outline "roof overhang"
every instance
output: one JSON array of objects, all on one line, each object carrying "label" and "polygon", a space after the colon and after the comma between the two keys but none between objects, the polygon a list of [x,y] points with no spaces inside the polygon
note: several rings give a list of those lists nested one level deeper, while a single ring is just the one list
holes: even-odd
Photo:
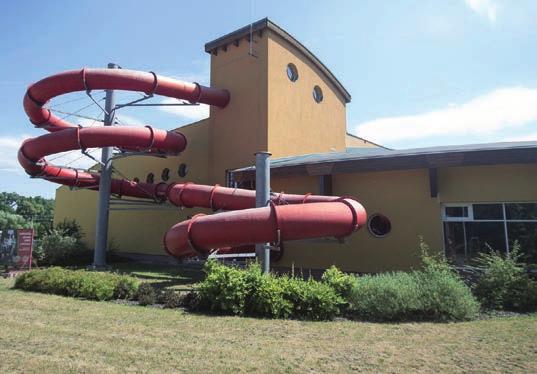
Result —
[{"label": "roof overhang", "polygon": [[[447,147],[438,147],[437,151],[433,149],[393,151],[384,150],[384,154],[370,155],[346,155],[346,157],[340,157],[344,152],[329,154],[319,154],[325,159],[314,161],[300,161],[301,157],[306,158],[313,155],[292,157],[273,161],[271,165],[271,175],[275,177],[298,176],[308,175],[313,176],[333,174],[419,169],[431,169],[445,167],[537,163],[537,142],[525,142],[521,144],[513,143],[501,143],[485,145],[481,148],[469,149],[444,149]],[[233,170],[236,179],[248,180],[255,177],[255,166]],[[512,146],[500,146],[496,144],[512,144]]]}]

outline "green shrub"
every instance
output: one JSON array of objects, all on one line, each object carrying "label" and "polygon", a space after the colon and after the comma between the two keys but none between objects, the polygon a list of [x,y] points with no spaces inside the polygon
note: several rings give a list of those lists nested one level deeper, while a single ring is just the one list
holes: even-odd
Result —
[{"label": "green shrub", "polygon": [[350,303],[349,312],[352,316],[359,319],[375,321],[399,321],[417,319],[417,312],[420,308],[419,294],[419,288],[414,278],[411,274],[402,272],[376,275],[368,275],[360,277],[349,299]]},{"label": "green shrub", "polygon": [[509,256],[503,256],[495,251],[488,254],[481,254],[478,260],[478,264],[483,267],[483,271],[478,279],[474,288],[474,293],[486,309],[501,309],[517,311],[533,311],[537,310],[537,282],[530,278],[524,266],[520,261],[520,254],[517,243],[514,247]]},{"label": "green shrub", "polygon": [[108,273],[91,272],[83,270],[69,270],[57,267],[53,267],[48,269],[36,270],[21,274],[15,281],[15,288],[24,290],[76,297],[94,300],[111,300],[117,298],[132,298],[134,295],[138,286],[138,281],[131,277]]},{"label": "green shrub", "polygon": [[114,299],[123,299],[130,300],[135,298],[138,291],[139,285],[140,282],[135,278],[131,277],[123,276],[118,279],[118,280],[114,290]]},{"label": "green shrub", "polygon": [[80,239],[75,236],[68,236],[64,230],[53,229],[50,233],[43,235],[37,243],[33,256],[36,261],[40,266],[55,265],[83,265],[91,263],[92,257],[92,252],[86,249]]},{"label": "green shrub", "polygon": [[245,306],[245,314],[256,316],[278,318],[285,318],[290,316],[292,308],[290,301],[285,299],[283,284],[278,277],[270,275],[266,275],[262,273],[261,267],[258,263],[254,263],[244,272],[246,286],[247,284]]},{"label": "green shrub", "polygon": [[166,308],[178,308],[182,306],[183,304],[183,299],[179,293],[169,289],[165,290],[162,294],[162,302]]},{"label": "green shrub", "polygon": [[460,321],[474,319],[479,310],[479,305],[468,286],[461,280],[457,274],[449,269],[433,268],[427,268],[422,271],[416,271],[412,273],[420,289],[420,311],[421,319],[439,321]]},{"label": "green shrub", "polygon": [[234,267],[228,267],[220,264],[214,261],[208,261],[204,267],[208,277],[198,286],[198,291],[200,295],[200,308],[204,309],[207,308],[210,310],[239,315],[245,315],[245,304],[247,288],[245,280],[245,271],[239,269]]},{"label": "green shrub", "polygon": [[323,283],[327,284],[335,290],[337,294],[345,299],[348,299],[357,283],[355,276],[346,274],[334,266],[330,266],[323,274],[321,279]]},{"label": "green shrub", "polygon": [[140,305],[145,306],[155,304],[157,300],[157,293],[154,287],[149,283],[143,283],[139,285],[137,295],[136,297]]},{"label": "green shrub", "polygon": [[421,242],[423,268],[409,273],[401,272],[364,276],[359,278],[350,298],[349,312],[353,317],[364,320],[385,321],[417,321],[421,320],[444,321],[457,321],[474,319],[479,309],[479,305],[473,296],[471,291],[444,260],[431,257],[427,254],[428,250],[425,245]]},{"label": "green shrub", "polygon": [[74,219],[72,220],[65,219],[56,225],[55,230],[59,232],[64,236],[72,237],[79,241],[83,239],[84,235],[82,227]]},{"label": "green shrub", "polygon": [[207,277],[198,287],[199,300],[191,296],[190,299],[195,300],[195,305],[202,310],[209,310],[238,315],[246,315],[277,318],[285,318],[290,317],[319,320],[331,319],[340,313],[340,308],[344,303],[333,288],[323,283],[312,280],[305,281],[301,279],[262,274],[259,264],[252,264],[246,269],[230,267],[209,260],[206,266]]},{"label": "green shrub", "polygon": [[298,278],[289,278],[283,277],[279,279],[284,285],[284,297],[292,304],[292,317],[300,319],[323,320],[330,320],[339,315],[344,304],[345,300],[338,296],[335,290],[331,287],[325,284],[312,279],[306,280]]}]

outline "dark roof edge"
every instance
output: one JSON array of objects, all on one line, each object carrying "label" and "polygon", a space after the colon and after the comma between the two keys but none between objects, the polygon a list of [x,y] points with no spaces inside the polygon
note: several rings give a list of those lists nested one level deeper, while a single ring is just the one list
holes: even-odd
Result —
[{"label": "dark roof edge", "polygon": [[344,98],[346,103],[351,102],[351,95],[334,75],[312,52],[286,31],[271,21],[267,18],[264,18],[249,25],[241,28],[209,42],[205,44],[205,52],[209,53],[219,47],[230,44],[236,40],[241,38],[247,35],[251,32],[255,32],[266,28],[275,33],[303,53],[330,81]]},{"label": "dark roof edge", "polygon": [[393,150],[392,149],[374,142],[373,142],[369,140],[358,136],[348,132],[346,132],[346,135],[350,136],[354,138],[362,140],[371,144],[373,144],[381,148],[389,150]]},{"label": "dark roof edge", "polygon": [[[497,143],[483,144],[483,149],[457,150],[448,150],[440,152],[428,151],[421,153],[399,154],[395,151],[386,154],[369,156],[365,155],[354,158],[335,160],[328,159],[314,162],[300,162],[295,164],[271,165],[271,173],[276,176],[315,175],[310,173],[310,169],[329,167],[331,174],[396,170],[403,170],[445,167],[470,166],[537,163],[537,144],[526,144],[529,142],[520,142],[521,144],[508,148],[486,148]],[[255,173],[255,165],[233,170],[236,174],[245,175]]]}]

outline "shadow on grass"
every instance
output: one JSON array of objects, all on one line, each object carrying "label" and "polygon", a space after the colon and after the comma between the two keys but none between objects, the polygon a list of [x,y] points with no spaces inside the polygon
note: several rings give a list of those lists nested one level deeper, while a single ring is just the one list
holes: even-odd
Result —
[{"label": "shadow on grass", "polygon": [[135,277],[145,282],[149,282],[156,288],[162,289],[183,287],[184,288],[190,288],[195,284],[201,281],[206,277],[201,267],[193,267],[190,265],[161,265],[151,264],[129,263],[117,263],[112,265],[112,268],[120,273]]}]

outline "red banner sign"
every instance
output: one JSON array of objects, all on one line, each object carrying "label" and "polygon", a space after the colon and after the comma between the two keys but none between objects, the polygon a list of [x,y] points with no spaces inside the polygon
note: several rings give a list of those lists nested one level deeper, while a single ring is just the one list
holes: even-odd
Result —
[{"label": "red banner sign", "polygon": [[19,269],[26,268],[31,269],[33,243],[34,229],[17,229],[17,259],[16,264]]}]

